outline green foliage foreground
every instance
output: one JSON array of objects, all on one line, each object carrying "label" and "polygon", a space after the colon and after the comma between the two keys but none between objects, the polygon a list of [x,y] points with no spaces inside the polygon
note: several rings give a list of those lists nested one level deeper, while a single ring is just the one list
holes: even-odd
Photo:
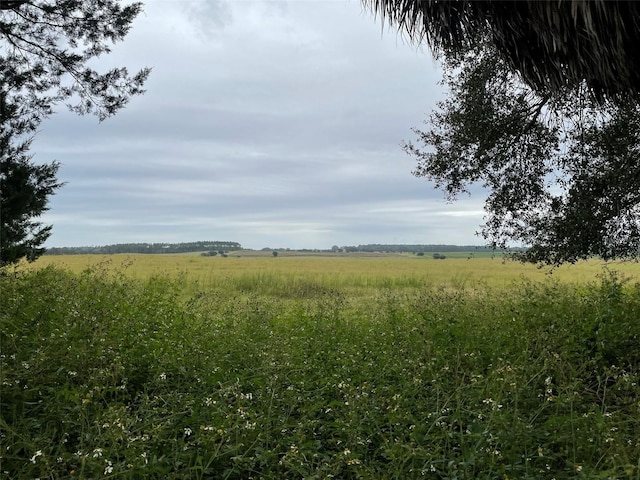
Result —
[{"label": "green foliage foreground", "polygon": [[378,289],[370,300],[355,299],[340,291],[310,288],[294,299],[232,289],[201,292],[186,302],[180,295],[180,282],[157,279],[141,282],[98,271],[75,275],[51,267],[38,271],[0,278],[1,375],[0,474],[8,478],[225,478],[229,479],[344,478],[640,478],[640,348],[640,286],[631,286],[614,273],[604,273],[599,284],[579,288],[556,283],[515,285],[509,292],[428,287],[411,291]]}]

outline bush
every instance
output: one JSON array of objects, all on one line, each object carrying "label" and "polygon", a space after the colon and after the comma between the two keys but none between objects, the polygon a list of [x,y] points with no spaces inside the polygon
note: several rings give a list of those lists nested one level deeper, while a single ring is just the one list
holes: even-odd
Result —
[{"label": "bush", "polygon": [[478,287],[472,294],[436,286],[404,291],[397,288],[374,288],[361,304],[349,295],[350,289],[333,290],[320,285],[304,297],[261,295],[250,289],[200,292],[183,299],[185,279],[135,281],[97,269],[77,276],[50,267],[41,271],[0,278],[1,403],[0,408],[1,472],[8,478],[93,478],[109,475],[120,478],[337,478],[579,478],[637,478],[640,437],[640,356],[636,350],[640,335],[640,289],[613,275],[604,275],[599,283],[582,289],[555,283],[517,285],[507,294]]}]

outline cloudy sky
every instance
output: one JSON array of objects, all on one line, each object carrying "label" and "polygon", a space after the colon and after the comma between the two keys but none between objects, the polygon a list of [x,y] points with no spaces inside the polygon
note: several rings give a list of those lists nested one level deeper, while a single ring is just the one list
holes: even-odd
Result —
[{"label": "cloudy sky", "polygon": [[136,97],[115,117],[100,123],[93,117],[79,117],[61,110],[43,125],[32,147],[37,162],[61,161],[60,179],[68,184],[54,197],[44,221],[54,224],[54,232],[46,246],[74,246],[132,242],[174,242],[204,240],[228,240],[240,242],[244,247],[326,248],[367,243],[428,243],[483,244],[475,234],[482,221],[482,197],[466,197],[447,205],[441,192],[411,174],[416,162],[402,151],[401,142],[414,139],[411,128],[420,125],[443,94],[437,83],[441,75],[428,50],[411,45],[381,23],[356,0],[247,1],[243,0],[146,0],[145,11],[135,22],[130,35],[103,61],[104,66],[154,67],[144,96]]}]

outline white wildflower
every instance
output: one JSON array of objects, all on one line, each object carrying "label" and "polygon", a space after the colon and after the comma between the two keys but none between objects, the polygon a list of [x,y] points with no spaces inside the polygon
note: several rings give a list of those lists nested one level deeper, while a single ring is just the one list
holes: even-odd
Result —
[{"label": "white wildflower", "polygon": [[37,457],[42,456],[42,450],[37,450],[34,455],[30,458],[31,463],[35,464],[36,462]]}]

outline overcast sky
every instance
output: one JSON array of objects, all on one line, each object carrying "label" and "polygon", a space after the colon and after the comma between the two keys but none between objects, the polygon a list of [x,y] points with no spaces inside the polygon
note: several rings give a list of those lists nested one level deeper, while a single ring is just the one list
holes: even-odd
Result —
[{"label": "overcast sky", "polygon": [[106,66],[126,66],[132,71],[144,66],[153,67],[145,95],[133,99],[117,116],[100,123],[93,117],[79,117],[62,110],[43,124],[31,148],[37,162],[61,161],[60,180],[68,182],[52,200],[44,221],[55,225],[47,246],[75,246],[133,242],[175,242],[205,240],[235,240],[245,247],[327,248],[368,243],[424,243],[483,244],[475,234],[482,221],[483,197],[463,197],[454,204],[446,204],[442,194],[425,181],[411,176],[416,161],[402,151],[401,142],[414,139],[411,127],[419,127],[443,93],[437,82],[441,77],[428,49],[411,45],[381,23],[356,0],[247,1],[243,0],[146,0],[145,12],[137,18],[128,37],[100,62]]}]

